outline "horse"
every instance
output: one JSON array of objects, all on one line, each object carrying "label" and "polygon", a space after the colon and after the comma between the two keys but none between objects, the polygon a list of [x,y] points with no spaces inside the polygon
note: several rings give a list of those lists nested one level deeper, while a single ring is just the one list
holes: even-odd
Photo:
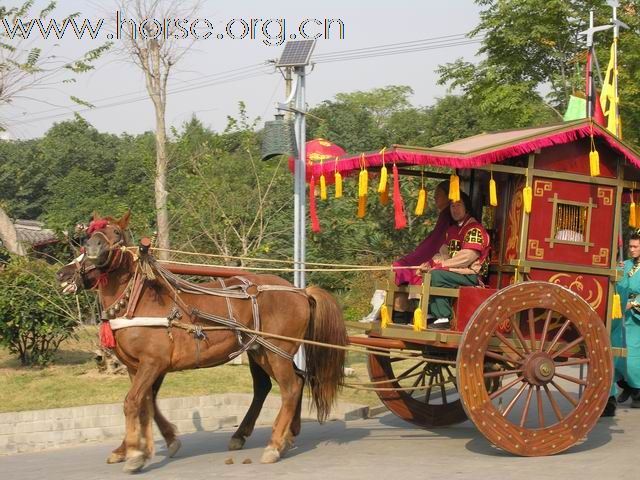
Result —
[{"label": "horse", "polygon": [[275,275],[249,274],[202,284],[192,284],[170,274],[143,247],[136,252],[127,235],[129,212],[119,219],[95,215],[89,227],[84,257],[58,271],[58,279],[62,284],[70,277],[78,288],[98,288],[104,317],[101,327],[101,339],[113,343],[115,355],[129,369],[132,384],[124,402],[126,432],[122,445],[112,452],[108,461],[125,461],[124,471],[132,473],[141,470],[154,453],[151,417],[155,419],[168,445],[175,441],[175,428],[156,410],[155,397],[165,375],[172,371],[217,366],[225,363],[242,351],[247,351],[254,388],[252,404],[229,442],[229,450],[241,449],[252,432],[271,385],[272,378],[279,384],[281,395],[281,408],[274,422],[270,440],[261,457],[262,463],[273,463],[279,460],[292,445],[301,428],[300,417],[304,384],[308,386],[320,423],[327,418],[343,382],[345,351],[313,344],[306,346],[306,374],[296,371],[292,358],[303,339],[340,347],[347,344],[346,330],[339,305],[333,296],[319,287],[295,288],[287,281]]}]

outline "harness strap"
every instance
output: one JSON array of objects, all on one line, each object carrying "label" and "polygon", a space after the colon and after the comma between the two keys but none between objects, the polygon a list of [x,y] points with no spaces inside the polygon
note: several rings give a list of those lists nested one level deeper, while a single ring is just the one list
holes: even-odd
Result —
[{"label": "harness strap", "polygon": [[[238,327],[245,328],[245,327],[236,321],[212,314],[202,312],[196,309],[192,309],[192,314],[197,317],[214,323],[218,323],[231,328],[234,329]],[[263,337],[256,334],[256,338],[255,341],[265,348],[289,360],[293,360],[293,356],[272,343]]]}]

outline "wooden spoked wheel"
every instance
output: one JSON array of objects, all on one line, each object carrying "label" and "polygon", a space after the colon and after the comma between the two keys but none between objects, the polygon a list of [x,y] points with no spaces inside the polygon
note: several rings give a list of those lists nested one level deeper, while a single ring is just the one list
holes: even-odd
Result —
[{"label": "wooden spoked wheel", "polygon": [[[461,422],[467,419],[456,387],[455,365],[436,363],[427,360],[419,355],[414,361],[401,358],[391,358],[370,354],[368,358],[369,376],[378,396],[384,405],[397,416],[408,422],[424,428],[440,427]],[[446,354],[440,358],[451,363],[454,359],[455,352]]]},{"label": "wooden spoked wheel", "polygon": [[[603,322],[596,313],[581,297],[564,287],[546,282],[526,282],[507,287],[486,300],[473,315],[464,333],[457,357],[458,383],[464,407],[469,417],[488,440],[500,448],[519,455],[534,456],[555,454],[572,446],[587,435],[596,423],[608,399],[612,376],[612,359],[610,345]],[[493,393],[487,386],[492,385]]]}]

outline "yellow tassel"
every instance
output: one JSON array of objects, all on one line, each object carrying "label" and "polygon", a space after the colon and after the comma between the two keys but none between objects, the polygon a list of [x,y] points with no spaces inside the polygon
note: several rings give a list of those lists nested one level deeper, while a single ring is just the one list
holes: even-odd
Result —
[{"label": "yellow tassel", "polygon": [[379,199],[381,204],[386,206],[389,202],[389,187],[387,183],[385,190],[383,192],[379,193]]},{"label": "yellow tassel", "polygon": [[389,311],[386,305],[382,305],[381,309],[380,310],[381,324],[381,328],[387,328],[387,327],[391,322]]},{"label": "yellow tassel", "polygon": [[524,210],[527,214],[531,213],[532,207],[532,188],[528,185],[523,188],[523,200]]},{"label": "yellow tassel", "polygon": [[450,175],[450,181],[448,197],[452,202],[460,201],[460,196],[459,177],[455,174]]},{"label": "yellow tassel", "polygon": [[637,203],[635,207],[636,217],[636,221],[635,228],[639,228],[640,226],[640,203]]},{"label": "yellow tassel", "polygon": [[490,201],[490,205],[494,207],[498,206],[497,193],[496,183],[494,179],[492,178],[491,177],[489,184]]},{"label": "yellow tassel", "polygon": [[342,178],[341,173],[336,171],[334,175],[335,185],[335,198],[341,198],[342,196]]},{"label": "yellow tassel", "polygon": [[368,172],[366,169],[362,169],[359,174],[358,193],[358,197],[362,198],[366,196],[367,195],[368,185]]},{"label": "yellow tassel", "polygon": [[413,330],[416,331],[420,331],[425,329],[424,321],[423,320],[423,316],[421,308],[420,309],[419,307],[415,309],[413,319]]},{"label": "yellow tassel", "polygon": [[320,196],[321,200],[325,200],[327,199],[327,195],[326,180],[324,175],[323,173],[320,177]]},{"label": "yellow tassel", "polygon": [[387,191],[388,183],[388,175],[386,166],[383,166],[380,171],[380,178],[378,188],[378,193],[383,193],[386,189]]},{"label": "yellow tassel", "polygon": [[415,215],[418,216],[422,216],[424,213],[426,201],[426,191],[423,187],[419,191],[418,198],[415,210]]},{"label": "yellow tassel", "polygon": [[628,225],[633,228],[637,227],[636,206],[636,205],[633,199],[633,193],[632,195],[632,200],[630,205]]},{"label": "yellow tassel", "polygon": [[357,213],[358,218],[365,218],[366,208],[367,199],[366,195],[364,196],[360,196],[358,200],[358,215]]},{"label": "yellow tassel", "polygon": [[599,154],[597,150],[592,150],[589,154],[590,174],[591,176],[596,177],[600,175],[600,171]]},{"label": "yellow tassel", "polygon": [[622,312],[620,295],[616,292],[613,296],[612,313],[612,319],[619,319],[623,318]]}]

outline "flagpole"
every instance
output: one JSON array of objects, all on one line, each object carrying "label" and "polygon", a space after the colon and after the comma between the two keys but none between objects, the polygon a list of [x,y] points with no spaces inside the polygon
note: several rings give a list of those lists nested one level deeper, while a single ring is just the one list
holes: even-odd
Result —
[{"label": "flagpole", "polygon": [[616,135],[620,138],[622,138],[619,111],[618,81],[618,64],[617,60],[619,31],[619,27],[617,17],[617,3],[613,3],[612,6],[613,11],[612,18],[614,27],[613,28],[613,54],[614,58],[613,67],[613,81],[615,100],[614,111],[616,122]]}]

